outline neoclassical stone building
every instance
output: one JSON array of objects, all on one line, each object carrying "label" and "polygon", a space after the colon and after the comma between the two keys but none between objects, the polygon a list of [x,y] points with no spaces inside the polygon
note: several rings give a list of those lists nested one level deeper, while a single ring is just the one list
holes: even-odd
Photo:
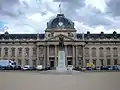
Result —
[{"label": "neoclassical stone building", "polygon": [[59,37],[62,36],[64,37],[64,48],[66,55],[66,67],[67,65],[82,66],[86,66],[88,62],[89,63],[93,63],[97,66],[106,65],[113,65],[120,64],[120,34],[117,34],[115,31],[111,34],[104,34],[104,32],[102,32],[99,34],[92,34],[88,31],[87,33],[83,34],[76,33],[76,29],[74,27],[74,22],[73,22],[65,17],[64,14],[57,14],[56,18],[52,19],[48,22],[47,23],[47,27],[44,34],[9,34],[8,32],[4,32],[6,33],[0,35],[0,59],[11,59],[16,61],[18,65],[24,66],[25,65],[32,65],[30,66],[37,65],[42,65],[46,66],[50,65],[52,67],[57,67],[58,57]]}]

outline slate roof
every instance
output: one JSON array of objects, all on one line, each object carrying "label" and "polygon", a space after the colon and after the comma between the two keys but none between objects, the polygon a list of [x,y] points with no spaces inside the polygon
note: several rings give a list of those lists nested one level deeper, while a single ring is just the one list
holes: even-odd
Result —
[{"label": "slate roof", "polygon": [[52,31],[52,28],[61,28],[59,26],[59,22],[62,22],[63,23],[63,27],[66,29],[69,28],[70,29],[74,29],[74,23],[70,20],[65,17],[64,14],[56,14],[58,15],[47,23],[47,29],[51,29]]},{"label": "slate roof", "polygon": [[[111,34],[106,34],[102,33],[98,34],[89,34],[91,33],[81,34],[77,33],[76,37],[78,38],[76,39],[82,39],[84,36],[84,39],[94,39],[92,40],[101,39],[120,39],[120,34],[114,33],[114,32]],[[10,34],[5,32],[4,34],[0,34],[0,39],[14,39],[12,40],[17,39],[32,39],[36,40],[38,35],[38,34]],[[44,39],[45,38],[45,34],[39,34],[39,40],[40,39]]]},{"label": "slate roof", "polygon": [[[37,34],[0,34],[0,39],[37,39]],[[44,39],[45,35],[43,34],[39,34],[39,39]]]},{"label": "slate roof", "polygon": [[[84,34],[84,40],[85,39],[95,39],[93,40],[98,39],[120,39],[120,34],[112,35],[114,34],[102,34],[104,35],[98,34],[91,34],[87,35],[89,34]],[[80,39],[82,39],[83,35],[83,34],[77,34],[77,38]]]}]

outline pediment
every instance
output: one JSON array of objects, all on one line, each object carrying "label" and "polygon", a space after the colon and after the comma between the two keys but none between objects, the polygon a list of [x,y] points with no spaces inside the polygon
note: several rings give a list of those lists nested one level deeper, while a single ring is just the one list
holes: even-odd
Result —
[{"label": "pediment", "polygon": [[58,38],[62,36],[64,39],[64,40],[70,41],[74,41],[74,39],[62,34],[55,36],[48,39],[47,40],[47,41],[58,40],[60,39]]}]

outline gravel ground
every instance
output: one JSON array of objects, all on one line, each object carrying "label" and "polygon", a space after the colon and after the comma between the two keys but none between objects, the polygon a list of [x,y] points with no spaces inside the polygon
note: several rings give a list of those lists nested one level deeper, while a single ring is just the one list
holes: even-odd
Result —
[{"label": "gravel ground", "polygon": [[17,71],[17,72],[12,71],[10,72],[0,72],[0,90],[120,90],[120,72],[97,72],[93,73],[85,72],[75,72],[67,74],[65,73],[58,73],[46,72],[42,73],[38,72],[21,72]]}]

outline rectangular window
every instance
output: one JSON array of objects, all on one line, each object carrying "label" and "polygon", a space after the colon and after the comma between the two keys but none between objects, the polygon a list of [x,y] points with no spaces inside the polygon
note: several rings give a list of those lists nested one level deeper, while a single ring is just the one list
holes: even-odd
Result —
[{"label": "rectangular window", "polygon": [[36,66],[37,63],[36,60],[33,60],[33,66]]},{"label": "rectangular window", "polygon": [[21,63],[21,59],[18,59],[18,65],[19,65],[23,64]]},{"label": "rectangular window", "polygon": [[3,49],[5,50],[5,56],[8,56],[8,48]]},{"label": "rectangular window", "polygon": [[25,48],[25,56],[28,57],[29,57],[29,48]]},{"label": "rectangular window", "polygon": [[102,46],[100,49],[99,47],[99,55],[100,57],[104,57],[104,54]]},{"label": "rectangular window", "polygon": [[118,55],[117,48],[113,48],[113,57],[117,57]]},{"label": "rectangular window", "polygon": [[13,48],[11,49],[12,53],[11,56],[15,56],[15,48]]},{"label": "rectangular window", "polygon": [[106,56],[109,57],[111,56],[111,50],[108,46],[108,48],[106,48]]},{"label": "rectangular window", "polygon": [[29,60],[27,59],[25,59],[25,65],[29,65]]},{"label": "rectangular window", "polygon": [[111,63],[110,59],[107,59],[107,65],[110,65]]},{"label": "rectangular window", "polygon": [[85,57],[89,57],[89,48],[85,48]]},{"label": "rectangular window", "polygon": [[100,59],[101,65],[102,67],[104,64],[103,59]]},{"label": "rectangular window", "polygon": [[39,64],[42,65],[44,64],[44,57],[40,57],[39,60]]},{"label": "rectangular window", "polygon": [[96,67],[96,60],[93,60],[93,63]]},{"label": "rectangular window", "polygon": [[22,48],[18,48],[18,56],[20,56],[21,58],[22,54]]},{"label": "rectangular window", "polygon": [[37,54],[37,49],[35,48],[33,48],[33,56],[36,56]]},{"label": "rectangular window", "polygon": [[117,65],[118,64],[118,60],[116,59],[114,59],[114,65]]},{"label": "rectangular window", "polygon": [[96,57],[96,48],[92,48],[92,57]]},{"label": "rectangular window", "polygon": [[85,61],[86,63],[86,67],[88,62],[89,64],[89,59],[86,59]]}]

